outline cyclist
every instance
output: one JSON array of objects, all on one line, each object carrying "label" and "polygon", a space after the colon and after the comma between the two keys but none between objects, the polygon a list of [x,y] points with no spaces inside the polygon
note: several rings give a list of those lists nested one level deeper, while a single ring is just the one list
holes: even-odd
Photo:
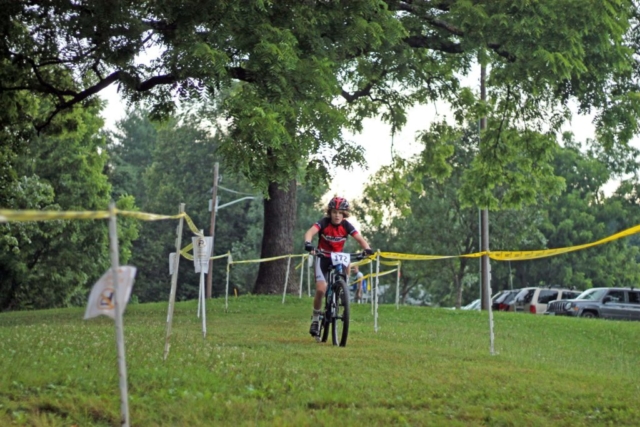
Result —
[{"label": "cyclist", "polygon": [[[305,234],[305,250],[312,252],[314,248],[311,242],[314,235],[319,234],[318,249],[330,252],[342,252],[345,243],[349,234],[357,241],[363,249],[367,256],[373,253],[369,245],[354,226],[348,221],[350,205],[346,198],[338,197],[333,197],[329,203],[325,216],[313,225]],[[313,315],[309,333],[314,337],[318,336],[319,330],[319,318],[322,313],[322,301],[327,288],[327,280],[331,260],[324,257],[315,257],[315,269],[316,291],[313,303]]]}]

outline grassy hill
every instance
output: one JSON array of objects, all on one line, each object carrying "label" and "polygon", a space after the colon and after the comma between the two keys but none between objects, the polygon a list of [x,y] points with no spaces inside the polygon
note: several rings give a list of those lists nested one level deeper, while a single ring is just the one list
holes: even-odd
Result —
[{"label": "grassy hill", "polygon": [[[640,425],[639,388],[640,323],[549,317],[495,312],[495,356],[489,354],[488,314],[483,313],[419,307],[380,306],[378,333],[374,332],[370,305],[352,305],[352,325],[347,348],[315,343],[308,335],[312,299],[289,297],[283,306],[281,297],[247,296],[230,300],[228,313],[224,311],[224,300],[213,300],[207,305],[208,337],[203,341],[196,300],[176,304],[171,351],[167,362],[162,361],[167,310],[167,304],[128,305],[124,320],[132,426],[358,425],[551,426]],[[84,308],[0,314],[0,425],[42,426],[119,426],[118,374],[113,321],[105,317],[83,321]]]}]

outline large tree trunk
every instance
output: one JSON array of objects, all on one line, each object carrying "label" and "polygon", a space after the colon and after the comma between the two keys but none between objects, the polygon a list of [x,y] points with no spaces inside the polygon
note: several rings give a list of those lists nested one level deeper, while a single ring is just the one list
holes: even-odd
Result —
[{"label": "large tree trunk", "polygon": [[467,262],[468,261],[465,257],[458,260],[459,264],[457,273],[454,273],[454,278],[456,297],[456,308],[460,309],[462,305],[463,281],[465,274]]},{"label": "large tree trunk", "polygon": [[[264,201],[264,223],[261,254],[261,258],[269,258],[293,253],[293,243],[294,229],[296,222],[296,183],[294,179],[283,189],[273,182],[269,186],[269,199]],[[260,263],[259,271],[253,291],[256,294],[275,294],[283,292],[288,260],[283,259]],[[291,259],[287,291],[292,292],[298,292],[298,285],[295,272],[296,257]]]}]

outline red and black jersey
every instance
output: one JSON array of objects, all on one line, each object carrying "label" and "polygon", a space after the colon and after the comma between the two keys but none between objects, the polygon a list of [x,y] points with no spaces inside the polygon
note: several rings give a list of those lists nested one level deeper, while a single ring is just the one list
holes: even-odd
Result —
[{"label": "red and black jersey", "polygon": [[319,242],[318,247],[323,250],[333,252],[342,252],[344,246],[348,236],[352,236],[358,234],[357,229],[349,222],[343,219],[339,225],[333,225],[329,217],[324,217],[313,225],[319,230]]}]

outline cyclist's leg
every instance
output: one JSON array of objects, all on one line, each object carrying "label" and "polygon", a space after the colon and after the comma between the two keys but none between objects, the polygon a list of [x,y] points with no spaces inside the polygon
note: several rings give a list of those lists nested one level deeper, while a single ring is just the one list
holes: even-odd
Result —
[{"label": "cyclist's leg", "polygon": [[316,292],[314,297],[312,321],[309,332],[312,336],[317,336],[319,333],[319,319],[323,312],[322,309],[322,301],[326,292],[327,287],[326,276],[323,271],[321,263],[322,258],[316,258],[315,263]]},{"label": "cyclist's leg", "polygon": [[314,310],[322,310],[322,301],[326,292],[327,287],[328,267],[328,262],[323,262],[323,258],[317,257],[315,263],[315,269],[316,291],[314,298],[313,306]]}]

